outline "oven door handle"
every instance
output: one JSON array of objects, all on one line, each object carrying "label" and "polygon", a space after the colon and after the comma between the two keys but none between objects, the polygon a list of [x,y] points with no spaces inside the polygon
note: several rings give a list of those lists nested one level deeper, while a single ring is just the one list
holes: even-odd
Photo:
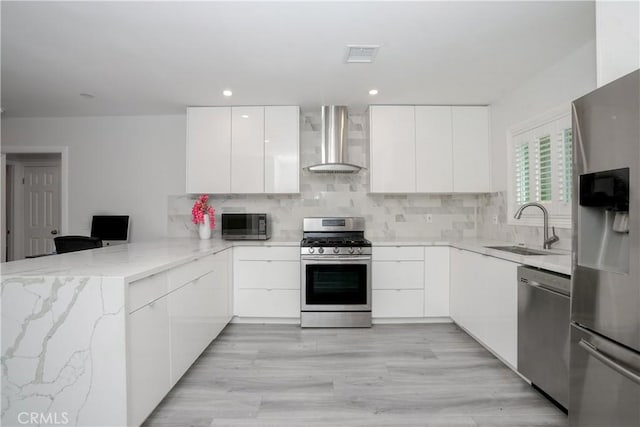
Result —
[{"label": "oven door handle", "polygon": [[332,262],[338,261],[342,262],[359,261],[370,261],[372,257],[368,256],[351,256],[347,257],[339,255],[335,256],[327,255],[329,256],[308,256],[306,255],[301,258],[303,262],[304,261],[334,261]]}]

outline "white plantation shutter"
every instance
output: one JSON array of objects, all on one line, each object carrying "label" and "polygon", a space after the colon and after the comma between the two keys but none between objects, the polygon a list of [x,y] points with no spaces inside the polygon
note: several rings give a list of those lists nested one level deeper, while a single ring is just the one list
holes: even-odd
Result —
[{"label": "white plantation shutter", "polygon": [[559,166],[556,170],[557,177],[559,184],[559,202],[571,204],[572,190],[572,128],[564,128],[558,134],[558,136],[556,148],[558,156]]},{"label": "white plantation shutter", "polygon": [[535,201],[542,202],[550,202],[553,200],[552,195],[552,165],[551,156],[552,152],[551,147],[551,139],[550,135],[545,135],[534,141],[535,151]]},{"label": "white plantation shutter", "polygon": [[[572,132],[569,114],[563,114],[537,123],[518,133],[512,134],[511,193],[509,197],[512,213],[521,205],[528,202],[538,202],[546,206],[552,218],[556,218],[566,225],[570,225],[572,180]],[[539,217],[539,213],[525,211],[524,217],[532,219]]]},{"label": "white plantation shutter", "polygon": [[521,142],[516,145],[514,152],[515,154],[515,181],[516,185],[515,190],[516,202],[520,205],[530,201],[530,169],[529,148],[529,144],[526,142]]}]

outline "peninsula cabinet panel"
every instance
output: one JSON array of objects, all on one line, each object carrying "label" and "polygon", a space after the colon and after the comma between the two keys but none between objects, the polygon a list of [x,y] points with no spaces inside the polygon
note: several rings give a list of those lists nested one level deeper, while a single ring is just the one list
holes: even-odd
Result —
[{"label": "peninsula cabinet panel", "polygon": [[299,124],[300,118],[299,107],[295,106],[265,106],[264,151],[264,192],[269,193],[299,193],[299,175],[300,171],[299,154]]},{"label": "peninsula cabinet panel", "polygon": [[227,107],[193,107],[187,109],[186,180],[187,193],[229,193],[231,189],[231,109]]},{"label": "peninsula cabinet panel", "polygon": [[452,107],[453,173],[453,191],[460,193],[478,193],[490,191],[489,142],[488,117],[488,107]]},{"label": "peninsula cabinet panel", "polygon": [[416,172],[416,191],[420,193],[450,193],[454,190],[453,185],[452,111],[451,106],[415,106],[416,146],[415,150]]},{"label": "peninsula cabinet panel", "polygon": [[232,115],[231,119],[232,127],[231,168],[231,193],[264,193],[264,150],[265,140],[264,107],[258,106],[251,107],[232,107]]},{"label": "peninsula cabinet panel", "polygon": [[415,137],[415,106],[370,106],[370,113],[370,188],[370,192],[393,193],[410,193],[416,191]]},{"label": "peninsula cabinet panel", "polygon": [[127,370],[128,380],[128,415],[129,425],[140,425],[164,397],[171,387],[170,368],[170,329],[167,302],[167,298],[163,297],[141,308],[128,316],[128,366]]}]

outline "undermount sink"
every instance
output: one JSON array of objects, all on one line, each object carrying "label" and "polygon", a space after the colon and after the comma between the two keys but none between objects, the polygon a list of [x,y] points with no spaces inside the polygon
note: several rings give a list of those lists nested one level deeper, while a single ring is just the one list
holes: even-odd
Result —
[{"label": "undermount sink", "polygon": [[545,255],[556,255],[556,253],[547,251],[538,250],[516,245],[512,245],[510,246],[485,246],[486,248],[499,250],[513,253],[521,255],[529,256],[536,255],[534,256]]}]

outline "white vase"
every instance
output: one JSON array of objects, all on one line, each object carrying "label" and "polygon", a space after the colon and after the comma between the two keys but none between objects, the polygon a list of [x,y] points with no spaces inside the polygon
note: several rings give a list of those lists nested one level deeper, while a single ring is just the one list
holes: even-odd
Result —
[{"label": "white vase", "polygon": [[204,223],[199,224],[199,228],[198,231],[200,239],[205,240],[210,239],[211,237],[211,232],[209,216],[210,215],[206,214],[204,216]]}]

